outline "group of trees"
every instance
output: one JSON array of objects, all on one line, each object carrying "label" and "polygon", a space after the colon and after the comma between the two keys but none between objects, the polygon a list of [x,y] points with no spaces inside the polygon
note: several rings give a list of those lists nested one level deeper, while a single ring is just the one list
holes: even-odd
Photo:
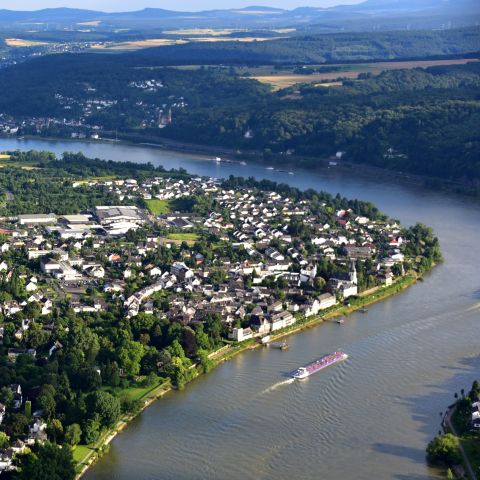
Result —
[{"label": "group of trees", "polygon": [[437,263],[442,260],[442,256],[438,239],[434,234],[431,228],[419,223],[406,230],[406,236],[407,244],[405,252],[409,257],[415,258],[417,263],[416,267],[420,274],[431,269],[434,263]]},{"label": "group of trees", "polygon": [[[64,153],[59,160],[50,152],[31,151],[27,152],[14,151],[10,152],[10,158],[5,167],[0,170],[0,195],[3,195],[3,200],[0,204],[0,214],[7,216],[29,213],[46,213],[69,214],[93,208],[98,205],[122,204],[116,195],[105,189],[92,189],[87,186],[77,185],[73,186],[75,180],[101,177],[104,176],[124,178],[129,178],[133,177],[141,179],[147,176],[161,176],[167,174],[163,167],[155,167],[150,164],[136,164],[132,162],[119,162],[90,159],[79,153]],[[183,170],[167,172],[170,177],[186,178],[188,174]],[[18,168],[24,165],[26,169]],[[129,205],[133,202],[128,200]]]}]

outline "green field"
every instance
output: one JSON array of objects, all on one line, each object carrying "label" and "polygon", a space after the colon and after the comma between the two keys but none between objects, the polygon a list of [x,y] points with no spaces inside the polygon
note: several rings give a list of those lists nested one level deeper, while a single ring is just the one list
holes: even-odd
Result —
[{"label": "green field", "polygon": [[84,460],[86,456],[90,454],[92,452],[92,448],[89,447],[84,445],[76,445],[73,449],[73,457],[76,463],[78,463]]},{"label": "green field", "polygon": [[183,241],[190,242],[188,241],[193,242],[197,240],[198,240],[199,236],[197,234],[193,233],[170,233],[172,234],[168,234],[167,238],[173,240]]},{"label": "green field", "polygon": [[152,214],[157,215],[165,214],[170,212],[170,202],[167,200],[154,199],[145,200],[148,209]]}]

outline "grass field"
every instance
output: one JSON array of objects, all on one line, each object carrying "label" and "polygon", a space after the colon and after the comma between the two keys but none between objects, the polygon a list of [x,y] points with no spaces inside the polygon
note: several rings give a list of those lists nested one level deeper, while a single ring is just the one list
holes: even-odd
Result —
[{"label": "grass field", "polygon": [[170,207],[170,203],[168,200],[152,199],[148,199],[150,200],[145,200],[147,207],[151,214],[158,215],[169,213],[171,211]]},{"label": "grass field", "polygon": [[26,47],[43,46],[48,44],[47,42],[35,41],[28,40],[15,38],[6,38],[5,40],[5,44],[10,47]]},{"label": "grass field", "polygon": [[191,242],[195,242],[199,237],[197,234],[193,233],[172,233],[167,235],[167,238],[173,240]]},{"label": "grass field", "polygon": [[377,75],[386,70],[393,70],[419,68],[426,68],[434,66],[451,65],[460,65],[474,61],[479,61],[479,59],[453,59],[449,60],[426,60],[394,62],[385,62],[358,64],[334,65],[342,69],[338,71],[310,74],[312,75],[296,74],[280,70],[275,71],[270,67],[248,68],[244,69],[251,74],[250,77],[263,83],[270,84],[276,90],[290,87],[296,84],[307,83],[316,83],[320,86],[336,86],[338,82],[324,83],[319,83],[326,80],[333,80],[342,77],[350,79],[356,79],[362,73],[369,73]]},{"label": "grass field", "polygon": [[83,445],[78,445],[73,448],[73,457],[75,462],[78,463],[82,461],[86,456],[90,454],[92,450],[90,447]]},{"label": "grass field", "polygon": [[129,400],[134,401],[141,399],[155,388],[151,386],[144,387],[138,386],[122,389],[120,388],[106,387],[103,389],[120,397],[128,398]]}]

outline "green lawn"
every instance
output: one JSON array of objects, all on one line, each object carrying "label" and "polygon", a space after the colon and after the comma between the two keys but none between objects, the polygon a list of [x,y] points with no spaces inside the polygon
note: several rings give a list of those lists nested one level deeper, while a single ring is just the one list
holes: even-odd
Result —
[{"label": "green lawn", "polygon": [[193,242],[197,240],[199,237],[197,234],[193,233],[172,233],[167,235],[167,238],[172,240],[185,241],[189,241]]},{"label": "green lawn", "polygon": [[148,209],[152,214],[157,215],[165,214],[170,212],[170,202],[167,200],[154,199],[145,200]]},{"label": "green lawn", "polygon": [[91,454],[94,453],[94,449],[90,448],[89,446],[83,445],[76,445],[72,450],[73,454],[73,458],[76,465],[76,469],[77,473],[79,473],[88,459]]},{"label": "green lawn", "polygon": [[137,387],[133,387],[125,388],[123,389],[119,387],[115,388],[111,387],[103,387],[103,390],[107,391],[119,397],[127,398],[134,401],[140,399],[153,389],[153,386],[143,387],[139,386]]}]

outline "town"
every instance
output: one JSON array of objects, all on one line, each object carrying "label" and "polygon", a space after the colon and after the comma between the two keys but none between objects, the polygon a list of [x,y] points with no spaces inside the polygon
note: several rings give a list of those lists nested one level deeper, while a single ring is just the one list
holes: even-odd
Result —
[{"label": "town", "polygon": [[[101,385],[125,389],[146,381],[157,383],[166,377],[179,389],[190,379],[194,365],[208,365],[217,350],[255,339],[259,341],[309,319],[317,318],[362,296],[386,288],[418,269],[430,245],[419,242],[411,230],[379,213],[371,204],[347,201],[310,192],[283,192],[281,184],[261,185],[251,179],[221,179],[165,174],[132,178],[79,178],[68,180],[71,190],[113,199],[112,205],[99,205],[74,213],[26,213],[3,216],[0,233],[0,339],[5,357],[0,388],[0,427],[5,433],[0,458],[0,471],[15,469],[15,456],[33,442],[71,437],[78,430],[72,444],[95,442],[102,427],[110,427],[120,412],[105,422],[87,412],[73,414],[62,402],[60,371],[66,368],[62,382],[69,383],[68,391],[86,399],[102,393],[117,401],[114,388],[107,393],[97,391]],[[83,350],[88,357],[90,349],[95,352],[85,365],[73,358]],[[46,379],[40,370],[57,370],[55,381]],[[91,431],[94,419],[100,422],[96,433]],[[23,375],[33,370],[35,379]]]}]

